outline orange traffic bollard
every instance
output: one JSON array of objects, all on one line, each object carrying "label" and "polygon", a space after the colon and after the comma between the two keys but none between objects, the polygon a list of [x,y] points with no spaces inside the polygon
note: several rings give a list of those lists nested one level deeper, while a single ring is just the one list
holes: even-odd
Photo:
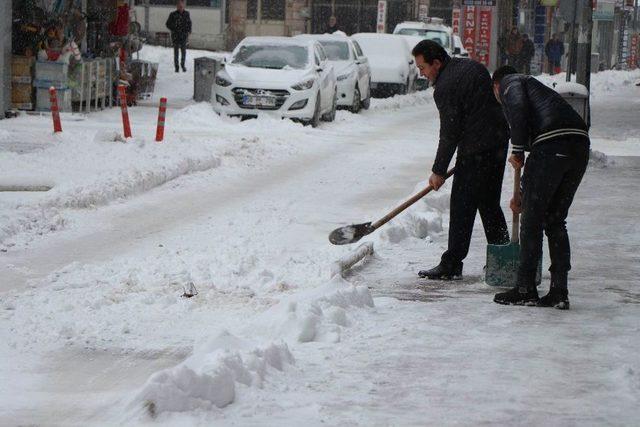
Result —
[{"label": "orange traffic bollard", "polygon": [[128,113],[127,104],[126,87],[123,85],[119,85],[118,88],[121,109],[122,113],[122,117],[124,132],[124,137],[128,138],[132,137],[131,128]]},{"label": "orange traffic bollard", "polygon": [[163,141],[165,124],[166,113],[167,103],[167,98],[162,97],[160,100],[159,112],[158,117],[156,137],[156,142],[160,142]]},{"label": "orange traffic bollard", "polygon": [[50,87],[49,91],[50,95],[51,110],[52,114],[54,130],[54,133],[62,132],[62,128],[58,104],[57,99],[57,92],[55,87]]}]

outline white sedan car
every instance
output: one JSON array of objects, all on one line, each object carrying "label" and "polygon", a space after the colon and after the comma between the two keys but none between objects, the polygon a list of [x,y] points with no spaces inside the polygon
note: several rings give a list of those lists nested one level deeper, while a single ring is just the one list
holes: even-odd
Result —
[{"label": "white sedan car", "polygon": [[359,33],[352,36],[362,49],[369,60],[372,78],[371,89],[374,96],[391,96],[397,94],[405,94],[413,91],[415,82],[418,76],[418,71],[416,67],[408,45],[403,38],[396,35],[376,33]]},{"label": "white sedan car", "polygon": [[335,117],[337,102],[337,83],[333,68],[320,44],[315,41],[284,37],[246,37],[235,49],[221,71],[216,76],[214,87],[215,100],[214,109],[221,114],[246,117],[254,117],[260,114],[270,114],[285,118],[290,118],[316,127],[320,120],[332,121]]},{"label": "white sedan car", "polygon": [[325,34],[319,35],[314,35],[304,34],[296,36],[296,38],[318,41],[324,49],[330,62],[333,64],[335,72],[337,76],[338,94],[338,107],[348,107],[353,113],[359,112],[361,108],[368,109],[370,102],[370,86],[371,76],[367,58],[362,55],[358,55],[356,46],[353,41],[344,35]]}]

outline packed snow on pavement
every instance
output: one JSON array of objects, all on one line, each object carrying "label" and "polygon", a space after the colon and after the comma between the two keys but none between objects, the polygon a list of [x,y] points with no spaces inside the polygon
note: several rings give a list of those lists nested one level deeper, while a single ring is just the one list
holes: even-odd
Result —
[{"label": "packed snow on pavement", "polygon": [[[593,159],[570,215],[569,230],[575,250],[571,278],[572,310],[566,312],[537,308],[500,307],[491,301],[494,290],[482,283],[485,241],[478,223],[462,283],[443,286],[417,280],[416,271],[436,264],[446,241],[449,185],[425,198],[364,241],[374,243],[375,253],[344,276],[332,275],[332,263],[355,248],[331,246],[326,237],[335,227],[377,219],[425,184],[437,144],[438,118],[430,91],[373,101],[371,109],[358,115],[339,110],[336,120],[316,129],[268,117],[245,121],[216,116],[210,104],[190,102],[193,73],[172,73],[170,50],[145,46],[141,56],[162,62],[155,98],[130,110],[134,139],[123,139],[118,109],[85,115],[63,115],[63,134],[52,136],[49,116],[26,116],[0,122],[0,186],[51,186],[47,192],[0,192],[0,310],[1,338],[0,424],[316,425],[574,424],[629,425],[640,417],[640,322],[638,198],[632,195],[640,180],[640,143],[637,120],[640,108],[639,72],[609,71],[593,75]],[[158,97],[170,98],[165,142],[153,142]],[[512,182],[507,168],[503,193],[505,211]],[[191,298],[181,296],[192,283],[198,294]],[[541,77],[545,83],[565,80],[562,75]]]}]

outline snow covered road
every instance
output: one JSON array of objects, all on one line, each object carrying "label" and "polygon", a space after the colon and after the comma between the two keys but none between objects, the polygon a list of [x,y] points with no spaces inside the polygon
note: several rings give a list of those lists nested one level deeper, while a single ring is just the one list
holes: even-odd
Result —
[{"label": "snow covered road", "polygon": [[[330,246],[326,235],[339,225],[376,219],[424,184],[437,143],[438,120],[429,92],[379,101],[361,115],[339,112],[336,122],[313,129],[267,118],[243,122],[213,117],[209,106],[184,103],[169,112],[167,143],[157,146],[141,135],[153,133],[154,108],[131,109],[137,140],[122,144],[109,138],[118,125],[118,111],[107,111],[68,124],[68,135],[57,141],[49,137],[46,117],[0,122],[0,135],[28,138],[32,151],[18,154],[14,143],[0,154],[0,164],[12,179],[46,178],[56,187],[44,195],[0,195],[0,213],[6,220],[0,267],[0,357],[7,361],[0,369],[0,424],[62,425],[160,424],[169,425],[404,425],[487,424],[510,425],[630,425],[640,416],[640,294],[636,279],[640,273],[639,197],[628,197],[640,183],[640,141],[634,141],[636,99],[624,96],[628,88],[611,73],[596,81],[596,149],[625,157],[599,157],[588,170],[569,222],[574,251],[571,312],[498,306],[491,302],[493,291],[480,282],[485,242],[478,226],[462,284],[443,287],[415,279],[416,270],[435,264],[446,242],[447,188],[424,199],[371,237],[377,254],[345,278],[329,280],[331,263],[351,248]],[[179,297],[190,281],[200,293],[192,299]],[[605,127],[617,117],[615,132]],[[182,94],[191,83],[180,80]],[[508,174],[503,194],[512,187]]]}]

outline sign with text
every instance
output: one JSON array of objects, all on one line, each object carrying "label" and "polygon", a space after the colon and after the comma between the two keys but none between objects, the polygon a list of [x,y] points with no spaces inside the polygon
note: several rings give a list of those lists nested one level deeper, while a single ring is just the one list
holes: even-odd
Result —
[{"label": "sign with text", "polygon": [[630,69],[636,69],[638,65],[638,57],[640,45],[640,34],[636,34],[638,33],[632,35],[630,39],[629,46],[628,64]]},{"label": "sign with text", "polygon": [[475,51],[475,59],[486,66],[488,66],[490,59],[491,37],[491,32],[492,10],[489,8],[481,8],[479,11],[478,33]]},{"label": "sign with text", "polygon": [[462,42],[465,48],[469,52],[470,57],[475,58],[476,26],[476,8],[473,6],[467,6],[463,8],[463,21]]},{"label": "sign with text", "polygon": [[458,8],[453,8],[452,11],[452,25],[453,33],[457,35],[460,35],[460,30],[461,10]]},{"label": "sign with text", "polygon": [[465,6],[496,6],[497,0],[463,0],[462,4]]},{"label": "sign with text", "polygon": [[385,33],[386,31],[387,6],[387,0],[378,0],[377,19],[377,25],[376,29],[377,33]]}]

